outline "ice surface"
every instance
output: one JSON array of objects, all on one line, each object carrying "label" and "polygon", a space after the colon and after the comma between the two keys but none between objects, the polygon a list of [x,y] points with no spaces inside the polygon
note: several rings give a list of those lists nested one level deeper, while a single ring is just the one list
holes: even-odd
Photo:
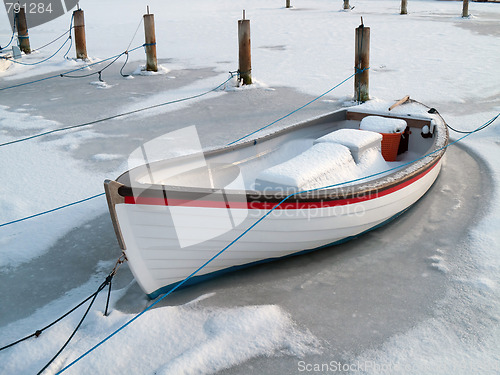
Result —
[{"label": "ice surface", "polygon": [[[370,79],[371,97],[394,101],[406,95],[438,108],[450,125],[469,132],[500,112],[499,75],[492,74],[500,65],[499,4],[470,2],[471,19],[462,19],[460,1],[412,1],[407,16],[399,16],[399,1],[357,1],[353,10],[340,13],[341,2],[312,0],[291,9],[263,0],[253,2],[233,1],[170,3],[154,0],[149,3],[156,16],[157,54],[170,73],[124,79],[118,73],[123,57],[102,75],[109,87],[104,90],[90,84],[97,76],[76,80],[59,78],[0,92],[1,142],[60,126],[66,126],[212,89],[237,68],[237,36],[234,29],[244,7],[252,23],[253,74],[261,86],[211,94],[189,104],[103,124],[78,132],[60,134],[0,149],[2,217],[7,220],[63,204],[102,191],[102,181],[123,171],[127,155],[144,142],[172,130],[197,124],[204,146],[223,145],[286,114],[319,95],[353,73],[353,30],[363,15],[365,24],[372,27]],[[467,151],[451,148],[437,184],[420,202],[394,224],[336,248],[259,267],[180,291],[164,302],[180,306],[156,309],[134,323],[113,342],[105,343],[68,373],[111,373],[117,364],[134,373],[152,373],[175,368],[186,373],[257,374],[298,373],[298,363],[374,363],[364,373],[409,374],[447,374],[496,373],[500,366],[498,317],[500,312],[499,259],[499,135],[495,125],[465,140],[489,165]],[[7,342],[33,332],[93,292],[108,272],[119,253],[103,199],[0,230],[0,337]],[[90,0],[80,2],[86,13],[87,48],[94,62],[126,49],[145,10],[141,2],[121,0],[119,25],[106,16],[116,9],[116,3]],[[120,269],[112,296],[113,314],[107,318],[100,316],[104,302],[100,296],[97,309],[49,372],[56,372],[148,304],[126,267]],[[78,320],[73,317],[38,338],[0,353],[0,373],[36,373],[59,348]],[[12,65],[0,74],[0,88],[83,66],[83,62],[58,57],[46,64],[31,67]],[[353,99],[350,80],[325,97],[277,126],[316,116]],[[32,45],[40,46],[60,35],[69,25],[70,14],[29,31]],[[127,75],[145,61],[141,48],[131,54]],[[5,12],[0,15],[0,43],[12,34]],[[31,63],[50,55],[50,47],[22,59]],[[414,105],[409,102],[390,111],[402,115],[413,111]],[[195,306],[182,304],[214,291]],[[175,358],[168,356],[169,344],[178,345]],[[375,99],[364,105],[378,107],[383,103]],[[144,43],[138,34],[130,46]],[[97,72],[96,67],[81,72]]]},{"label": "ice surface", "polygon": [[[234,308],[209,308],[200,306],[195,302],[181,306],[165,307],[151,310],[144,321],[129,328],[111,339],[105,350],[98,353],[85,363],[78,364],[71,368],[71,374],[102,374],[111,372],[132,374],[147,373],[168,374],[209,374],[236,365],[257,355],[270,356],[286,354],[301,357],[319,352],[320,344],[312,334],[299,328],[285,311],[277,305],[245,306]],[[22,368],[24,373],[36,373],[44,364],[46,352],[56,351],[62,340],[77,322],[77,316],[65,321],[55,329],[43,333],[44,339],[36,345],[24,343],[10,350],[3,358],[0,368],[4,374],[16,373]],[[134,316],[114,310],[108,317],[104,317],[101,310],[94,310],[90,315],[86,325],[80,331],[79,345],[68,349],[65,357],[70,358],[81,354],[77,346],[91,346],[95,337],[116,328],[130,320]],[[58,360],[48,369],[48,373],[53,373],[70,362]],[[6,338],[15,337],[18,333],[14,326],[6,329],[2,337]],[[126,358],[137,354],[138,348],[146,356],[141,360],[130,362]],[[96,302],[100,306],[105,305],[105,296],[101,296]],[[26,366],[25,356],[30,358],[30,364]],[[42,313],[50,314],[51,309]],[[112,370],[108,365],[113,361]],[[29,320],[23,324],[32,324]]]}]

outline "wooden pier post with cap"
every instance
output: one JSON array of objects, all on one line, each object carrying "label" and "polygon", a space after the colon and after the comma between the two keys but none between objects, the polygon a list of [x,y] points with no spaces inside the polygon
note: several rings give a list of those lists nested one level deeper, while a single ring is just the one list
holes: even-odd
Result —
[{"label": "wooden pier post with cap", "polygon": [[469,0],[463,0],[463,6],[462,17],[465,18],[469,17],[469,12],[468,8],[469,4]]},{"label": "wooden pier post with cap", "polygon": [[350,8],[349,0],[344,0],[343,3],[343,9],[345,10],[349,10]]},{"label": "wooden pier post with cap", "polygon": [[355,75],[354,79],[355,91],[355,95],[354,99],[360,102],[364,102],[369,100],[369,67],[370,35],[370,28],[364,26],[362,18],[361,20],[361,25],[355,30]]},{"label": "wooden pier post with cap", "polygon": [[26,54],[30,54],[31,52],[27,23],[26,18],[25,8],[21,6],[16,14],[16,24],[18,35],[19,44],[20,50]]},{"label": "wooden pier post with cap", "polygon": [[240,78],[244,85],[252,84],[251,69],[251,50],[250,27],[250,20],[245,19],[245,11],[243,11],[243,19],[238,21],[238,29],[239,51],[239,70]]},{"label": "wooden pier post with cap", "polygon": [[401,12],[400,14],[402,15],[406,15],[407,13],[407,0],[402,0],[401,3]]},{"label": "wooden pier post with cap", "polygon": [[156,49],[156,42],[155,31],[154,14],[149,14],[149,5],[147,8],[147,13],[143,17],[144,22],[145,38],[146,65],[146,71],[158,71]]},{"label": "wooden pier post with cap", "polygon": [[76,54],[76,58],[84,60],[88,58],[87,54],[86,43],[85,25],[84,16],[84,10],[78,9],[73,12],[74,30],[74,37]]}]

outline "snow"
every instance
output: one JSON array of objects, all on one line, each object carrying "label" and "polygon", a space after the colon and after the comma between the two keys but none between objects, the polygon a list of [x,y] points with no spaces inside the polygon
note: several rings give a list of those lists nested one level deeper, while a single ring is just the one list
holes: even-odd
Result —
[{"label": "snow", "polygon": [[340,182],[352,180],[356,176],[355,171],[356,165],[352,156],[348,148],[340,144],[336,143],[322,142],[314,145],[299,155],[284,162],[264,170],[257,175],[256,188],[260,190],[266,191],[267,189],[298,192],[304,190],[318,188]]},{"label": "snow", "polygon": [[[112,372],[121,373],[194,374],[206,374],[235,365],[256,355],[270,356],[279,355],[290,355],[302,357],[307,354],[319,353],[320,344],[316,338],[308,332],[299,329],[288,314],[277,305],[244,306],[230,309],[226,308],[204,308],[194,301],[179,307],[165,307],[151,310],[143,323],[130,326],[125,337],[121,334],[121,341],[100,352],[84,365],[78,364],[70,372],[78,374],[100,374]],[[43,340],[35,347],[24,342],[11,350],[2,358],[2,373],[16,373],[21,367],[25,373],[36,373],[45,363],[46,352],[55,352],[62,343],[61,338],[78,322],[73,317],[54,329],[42,333]],[[98,308],[90,313],[87,324],[81,329],[79,346],[68,350],[69,358],[81,354],[78,347],[89,347],[94,344],[94,338],[119,327],[130,319],[130,315],[114,310],[104,319],[102,310]],[[144,362],[120,361],[116,359],[134,355],[137,346],[150,353],[153,357]],[[18,325],[4,329],[3,338],[15,338],[19,333]],[[47,369],[50,374],[69,364],[69,362],[59,360]],[[96,302],[97,306],[105,306],[105,297],[101,296]],[[46,310],[38,313],[50,316],[55,306]],[[17,322],[28,325],[34,324],[30,320]],[[30,364],[26,367],[25,360],[26,355],[30,358]],[[211,296],[202,296],[197,300],[202,300]],[[77,313],[84,314],[81,308]]]},{"label": "snow", "polygon": [[[56,194],[60,205],[67,204],[91,196],[95,186],[101,184],[107,174],[86,171],[77,160],[61,158],[60,148],[70,148],[87,137],[93,137],[89,132],[84,131],[69,135],[63,139],[50,142],[33,142],[28,148],[20,142],[4,148],[0,160],[0,170],[2,170],[2,183],[0,199],[0,224],[5,223],[43,211],[54,208],[54,198],[52,194]],[[54,216],[50,218],[51,226],[41,221],[30,223],[26,222],[2,228],[0,255],[0,267],[15,266],[42,253],[57,240],[58,236],[86,221],[90,215],[104,212],[102,205],[104,198],[97,202],[92,202],[84,207],[76,209],[71,208],[70,220],[62,216]],[[0,109],[1,125],[3,129],[14,129],[17,133],[25,131],[42,131],[59,127],[58,123],[30,113],[11,113],[3,105]],[[79,181],[78,185],[66,190],[68,181]],[[3,136],[3,140],[8,141],[19,137]],[[34,200],[30,193],[34,190],[39,191]],[[22,235],[26,231],[31,232],[30,236]]]},{"label": "snow", "polygon": [[379,116],[367,116],[361,120],[360,129],[370,131],[382,133],[399,133],[403,132],[407,125],[406,121],[401,119],[386,118]]},{"label": "snow", "polygon": [[365,152],[373,148],[380,150],[381,148],[382,135],[378,133],[367,131],[361,131],[353,129],[341,129],[339,130],[328,134],[315,140],[314,143],[327,142],[339,143],[349,148],[353,156],[354,160],[358,163]]},{"label": "snow", "polygon": [[[126,167],[127,155],[140,144],[179,127],[197,124],[205,146],[225,145],[315,98],[353,73],[354,31],[362,17],[371,30],[370,101],[365,106],[380,106],[381,100],[396,100],[407,95],[438,109],[449,124],[461,130],[473,130],[500,112],[498,67],[500,63],[499,5],[491,3],[470,2],[471,19],[461,19],[461,1],[409,1],[407,16],[399,16],[399,1],[352,1],[353,10],[344,12],[340,1],[314,0],[293,3],[294,9],[285,9],[279,1],[256,0],[251,3],[235,0],[175,2],[149,1],[156,18],[157,53],[162,67],[160,74],[145,75],[139,67],[145,62],[142,48],[130,53],[126,80],[118,74],[125,57],[103,73],[103,83],[94,76],[80,84],[61,77],[0,92],[0,143],[39,132],[209,91],[228,78],[228,72],[237,69],[236,21],[244,8],[252,23],[252,72],[256,86],[235,88],[234,78],[221,90],[190,101],[143,112],[96,127],[51,136],[0,148],[0,224],[100,193],[103,179],[117,177]],[[372,363],[362,373],[450,374],[493,373],[499,371],[500,257],[499,132],[497,123],[463,141],[469,149],[450,148],[437,184],[447,188],[433,190],[394,225],[334,250],[281,262],[175,293],[166,303],[152,309],[64,373],[221,373],[228,374],[299,373],[298,363]],[[80,205],[8,226],[0,227],[0,328],[1,346],[47,324],[94,291],[107,274],[119,254],[107,216],[104,197]],[[145,8],[142,2],[82,0],[79,5],[85,10],[87,42],[91,62],[97,62],[143,43],[141,32],[133,36]],[[46,373],[56,373],[149,305],[124,266],[119,272],[112,294],[110,317],[103,317],[104,294],[98,297],[95,308],[68,347]],[[0,353],[0,373],[36,373],[60,347],[80,318],[73,315],[36,338]],[[83,62],[63,58],[65,47],[53,60],[34,66],[0,64],[0,88],[85,66]],[[352,102],[352,79],[289,121],[273,125],[274,129]],[[30,30],[31,44],[36,47],[54,39],[69,27],[70,14]],[[0,14],[0,44],[9,40],[11,33],[5,13]],[[51,55],[50,46],[21,60],[31,64]],[[395,115],[413,111],[412,102],[394,108]],[[119,18],[108,18],[119,6]],[[96,67],[84,69],[81,74],[96,71]]]},{"label": "snow", "polygon": [[255,190],[276,190],[290,193],[319,188],[355,180],[388,170],[394,167],[385,162],[380,151],[381,136],[377,133],[350,129],[340,129],[314,141],[312,146],[301,153],[284,162],[261,171],[256,175]]},{"label": "snow", "polygon": [[151,75],[157,75],[168,74],[171,70],[166,67],[159,65],[157,67],[157,71],[147,71],[146,69],[146,65],[141,65],[128,77],[132,77],[135,75],[142,75],[146,76]]},{"label": "snow", "polygon": [[329,142],[338,143],[344,145],[350,149],[351,151],[354,150],[358,151],[363,148],[367,148],[378,147],[380,148],[380,144],[382,137],[380,134],[374,132],[368,131],[361,131],[354,129],[340,129],[317,139],[313,143]]}]

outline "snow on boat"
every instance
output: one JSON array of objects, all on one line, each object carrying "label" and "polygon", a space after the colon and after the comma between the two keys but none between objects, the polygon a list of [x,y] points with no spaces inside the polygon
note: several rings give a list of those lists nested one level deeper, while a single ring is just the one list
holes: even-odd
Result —
[{"label": "snow on boat", "polygon": [[[439,114],[414,101],[394,110],[371,110],[366,106],[339,110],[258,138],[202,152],[150,162],[147,144],[138,149],[135,156],[143,160],[143,165],[131,169],[113,181],[105,180],[105,188],[110,212],[118,241],[128,260],[135,279],[150,298],[156,298],[190,276],[186,285],[220,273],[261,262],[313,250],[345,241],[384,224],[401,214],[426,193],[438,176],[448,139],[447,126]],[[191,139],[197,136],[188,132],[182,137]],[[230,244],[230,248],[215,256]]]}]

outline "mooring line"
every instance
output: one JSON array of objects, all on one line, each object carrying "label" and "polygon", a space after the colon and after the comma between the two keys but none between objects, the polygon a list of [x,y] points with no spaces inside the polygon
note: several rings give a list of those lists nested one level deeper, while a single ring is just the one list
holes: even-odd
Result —
[{"label": "mooring line", "polygon": [[0,88],[0,91],[6,90],[36,83],[55,78],[61,77],[67,74],[70,74],[105,62],[116,58],[123,55],[127,52],[131,52],[143,47],[147,46],[147,44],[143,44],[132,49],[99,61],[90,64],[86,64],[78,68],[68,71],[61,73],[56,74],[35,80]]},{"label": "mooring line", "polygon": [[[208,91],[190,97],[184,98],[162,103],[148,107],[116,115],[82,124],[72,126],[49,131],[36,135],[0,144],[0,147],[19,142],[66,130],[92,125],[101,122],[124,116],[140,112],[146,110],[180,102],[200,97],[216,91],[234,77],[232,74],[229,78],[216,87]],[[0,228],[47,214],[94,199],[106,194],[104,192],[90,197],[55,208],[12,221],[0,224]]]},{"label": "mooring line", "polygon": [[[71,17],[70,26],[68,30],[67,30],[62,34],[53,40],[38,48],[36,48],[32,49],[32,53],[34,51],[38,51],[50,45],[58,40],[67,34],[70,33],[70,34],[66,40],[56,52],[49,57],[37,62],[33,63],[26,63],[18,61],[14,59],[9,60],[7,57],[0,56],[0,59],[4,59],[12,62],[16,64],[30,66],[36,65],[40,64],[49,60],[57,54],[64,46],[67,42],[69,40],[71,40],[71,31],[73,28],[73,16]],[[15,22],[16,16],[15,18],[14,16],[14,24]],[[12,43],[12,38],[11,41]]]},{"label": "mooring line", "polygon": [[263,130],[273,125],[299,111],[323,97],[340,86],[356,75],[361,73],[370,68],[368,68],[361,70],[357,71],[353,74],[342,81],[319,96],[293,111],[269,124],[262,127],[246,135],[232,142],[228,143],[228,145],[232,145],[242,140]]},{"label": "mooring line", "polygon": [[66,208],[72,206],[97,198],[101,196],[105,195],[105,193],[101,193],[78,201],[77,201],[45,211],[25,217],[23,218],[0,224],[0,228],[6,226],[24,221],[47,214]]},{"label": "mooring line", "polygon": [[[217,90],[233,78],[232,74],[228,79],[214,88],[199,94],[154,105],[122,113],[99,119],[76,125],[55,129],[41,133],[7,142],[1,143],[0,146],[1,147],[25,141],[33,139],[55,133],[78,128],[85,127],[110,120],[129,115],[152,109],[172,104],[190,100],[201,97]],[[96,72],[91,74],[96,74]],[[118,55],[121,56],[122,54]]]},{"label": "mooring line", "polygon": [[10,40],[8,44],[4,47],[1,47],[0,45],[0,52],[9,47],[13,40],[15,35],[16,25],[16,20],[15,13],[13,10],[13,18],[12,35]]},{"label": "mooring line", "polygon": [[[52,130],[38,134],[0,144],[0,147],[29,140],[62,131],[88,126],[101,122],[128,115],[151,109],[200,97],[208,94],[208,93],[216,91],[234,77],[235,72],[229,72],[230,77],[218,86],[208,91],[189,97],[175,100],[132,111],[85,123]],[[324,96],[357,74],[357,72],[350,76],[324,93],[299,108],[263,127],[235,141],[228,144],[229,145],[233,144],[272,125],[295,113]],[[6,223],[0,224],[0,228],[9,225],[43,215],[93,199],[105,194],[103,193],[75,202],[33,215]]]},{"label": "mooring line", "polygon": [[71,38],[71,35],[70,37],[66,39],[62,45],[50,56],[42,60],[38,61],[34,63],[26,63],[14,60],[7,60],[16,64],[26,66],[31,66],[38,65],[47,61],[51,59],[61,51],[62,49]]},{"label": "mooring line", "polygon": [[210,263],[233,245],[263,220],[271,214],[274,210],[291,197],[295,195],[336,187],[347,184],[374,177],[403,167],[421,160],[427,157],[446,149],[451,146],[461,141],[472,134],[484,129],[493,123],[500,116],[500,112],[497,115],[475,130],[444,146],[434,151],[407,163],[390,169],[367,176],[352,180],[327,186],[303,191],[290,194],[272,208],[267,213],[248,228],[235,239],[215,255],[187,277],[167,292],[156,301],[106,337],[55,374],[57,375],[62,373],[74,365],[128,326],[184,284]]}]

